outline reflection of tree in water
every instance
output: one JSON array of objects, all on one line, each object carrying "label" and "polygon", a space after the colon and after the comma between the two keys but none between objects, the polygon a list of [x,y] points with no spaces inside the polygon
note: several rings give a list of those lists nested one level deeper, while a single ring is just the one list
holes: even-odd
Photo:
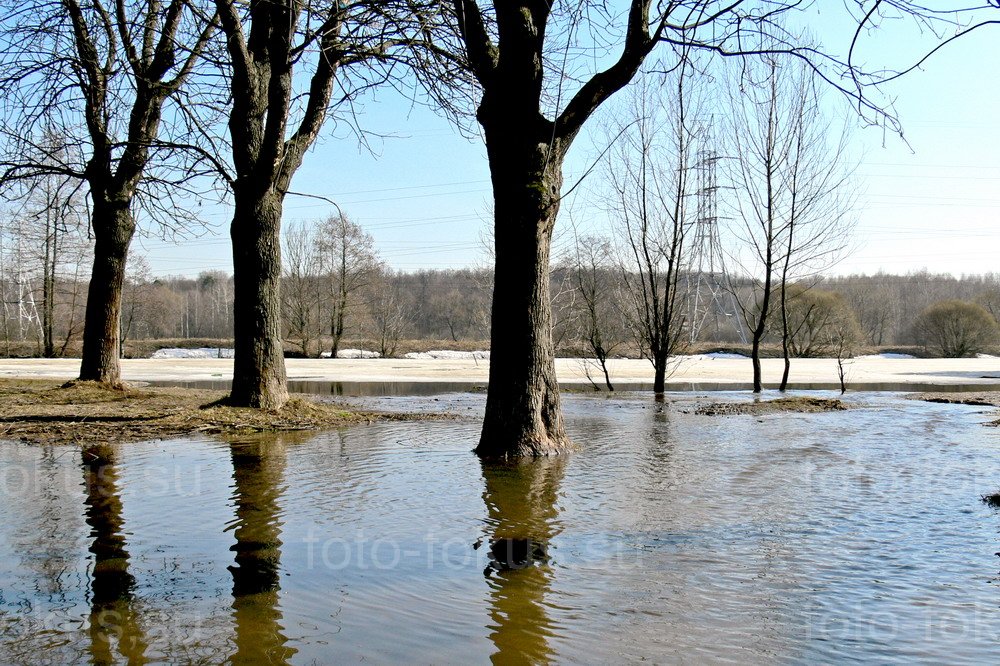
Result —
[{"label": "reflection of tree in water", "polygon": [[[79,587],[76,578],[79,557],[76,524],[68,525],[66,517],[79,511],[79,496],[68,491],[67,483],[69,479],[64,476],[68,470],[60,460],[62,448],[49,445],[40,448],[38,465],[39,481],[37,493],[24,499],[26,506],[20,506],[17,510],[25,516],[32,512],[30,519],[22,521],[14,542],[19,545],[18,549],[22,567],[37,572],[38,591],[48,597],[51,603],[66,604]],[[78,481],[74,467],[73,485]]]},{"label": "reflection of tree in water", "polygon": [[235,490],[233,498],[236,516],[234,535],[237,541],[231,548],[235,553],[235,565],[229,567],[233,577],[233,608],[236,636],[236,651],[230,661],[235,664],[285,664],[297,651],[288,646],[279,606],[281,541],[280,536],[282,524],[279,500],[284,490],[284,471],[286,463],[286,438],[271,435],[232,443],[231,452]]},{"label": "reflection of tree in water", "polygon": [[109,445],[98,445],[85,448],[82,453],[85,489],[85,520],[90,527],[92,540],[89,550],[94,556],[91,577],[91,595],[90,640],[92,661],[98,664],[114,663],[114,647],[129,664],[145,664],[146,641],[133,606],[135,581],[129,570],[129,556],[123,531],[124,521],[118,483],[115,448]]},{"label": "reflection of tree in water", "polygon": [[548,615],[544,597],[551,587],[552,569],[545,563],[549,540],[559,532],[557,501],[559,485],[563,474],[563,461],[559,459],[543,459],[535,461],[509,464],[484,462],[482,468],[485,484],[484,499],[488,512],[488,521],[492,532],[490,546],[490,565],[486,571],[490,592],[490,638],[496,649],[491,659],[503,663],[535,663],[552,661],[555,653],[549,643],[554,627]]}]

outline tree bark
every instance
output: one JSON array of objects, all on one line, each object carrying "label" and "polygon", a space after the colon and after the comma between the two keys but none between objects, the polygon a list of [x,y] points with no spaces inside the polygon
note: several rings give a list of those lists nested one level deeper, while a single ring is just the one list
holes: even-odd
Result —
[{"label": "tree bark", "polygon": [[494,193],[495,217],[495,281],[492,309],[490,374],[485,417],[477,454],[489,458],[555,455],[570,449],[571,444],[565,432],[555,369],[551,314],[549,268],[551,237],[559,206],[562,153],[544,144],[518,148],[511,146],[512,127],[506,128],[506,136],[491,136],[492,124],[484,122]]},{"label": "tree bark", "polygon": [[665,383],[668,355],[667,350],[663,348],[662,352],[658,351],[654,355],[654,387],[653,385],[654,394],[661,395],[665,392]]},{"label": "tree bark", "polygon": [[781,290],[781,294],[780,298],[781,302],[782,332],[783,373],[779,387],[780,392],[786,391],[790,373],[790,357],[789,342],[790,334],[788,324],[787,297],[787,268],[789,253],[786,257],[786,269],[782,276]]},{"label": "tree bark", "polygon": [[337,293],[337,299],[334,306],[334,311],[331,316],[331,359],[335,359],[339,351],[340,344],[344,331],[345,324],[344,319],[348,296],[346,284],[347,275],[346,272],[346,257],[344,257],[341,267],[339,287]]},{"label": "tree bark", "polygon": [[120,357],[122,296],[129,245],[136,229],[128,200],[105,201],[95,196],[92,223],[95,238],[93,268],[89,286],[85,321],[81,367],[79,379],[117,385],[121,383]]},{"label": "tree bark", "polygon": [[766,253],[765,262],[767,266],[763,288],[763,294],[761,299],[757,322],[752,333],[752,340],[751,355],[753,371],[753,393],[762,393],[762,371],[760,357],[760,344],[767,329],[767,318],[769,314],[772,283],[772,261],[770,247],[770,241],[768,241],[768,248]]},{"label": "tree bark", "polygon": [[281,273],[280,224],[282,212],[282,196],[271,189],[264,192],[237,192],[231,232],[234,264],[234,359],[233,382],[229,400],[232,405],[269,409],[280,409],[288,399],[281,329],[280,277]]},{"label": "tree bark", "polygon": [[58,255],[58,222],[54,220],[53,203],[51,199],[47,201],[48,209],[46,213],[46,224],[44,246],[43,275],[43,357],[52,359],[55,355],[55,348],[53,331],[54,325],[55,277]]}]

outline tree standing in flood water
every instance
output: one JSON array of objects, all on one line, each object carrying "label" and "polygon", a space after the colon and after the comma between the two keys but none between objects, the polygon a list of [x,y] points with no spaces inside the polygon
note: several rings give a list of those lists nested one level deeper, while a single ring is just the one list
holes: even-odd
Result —
[{"label": "tree standing in flood water", "polygon": [[[663,66],[670,69],[691,50],[703,50],[724,55],[738,55],[766,48],[799,54],[792,38],[778,23],[782,14],[798,6],[795,2],[766,1],[749,5],[698,0],[654,6],[651,0],[632,0],[624,13],[598,2],[565,3],[530,0],[499,3],[454,0],[453,35],[441,38],[441,49],[452,56],[445,61],[473,74],[479,89],[473,100],[490,164],[494,203],[495,282],[492,311],[490,376],[485,418],[477,453],[490,458],[554,455],[571,448],[564,426],[555,371],[549,280],[550,246],[563,191],[563,164],[572,143],[593,113],[617,91],[629,83],[658,43],[674,48],[674,59]],[[430,91],[451,111],[468,98],[468,90],[441,76]],[[778,47],[766,46],[764,36],[777,35]]]}]

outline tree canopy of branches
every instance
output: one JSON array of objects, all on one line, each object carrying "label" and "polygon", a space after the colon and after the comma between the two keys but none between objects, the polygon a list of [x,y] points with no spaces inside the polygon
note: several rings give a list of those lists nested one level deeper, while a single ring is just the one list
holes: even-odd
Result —
[{"label": "tree canopy of branches", "polygon": [[[28,2],[2,2],[5,18],[0,32],[0,92],[3,134],[0,181],[7,186],[53,174],[84,181],[92,201],[90,225],[95,239],[93,266],[88,297],[80,378],[115,384],[121,380],[119,363],[121,303],[127,253],[136,228],[136,209],[141,206],[148,213],[177,215],[177,201],[195,170],[171,141],[161,140],[165,104],[175,96],[193,72],[214,30],[214,19],[197,12],[189,0],[172,0],[167,3],[118,0],[111,7],[98,0],[32,0]],[[54,145],[41,139],[54,136],[64,137],[64,145]],[[171,131],[184,125],[170,113]]]}]

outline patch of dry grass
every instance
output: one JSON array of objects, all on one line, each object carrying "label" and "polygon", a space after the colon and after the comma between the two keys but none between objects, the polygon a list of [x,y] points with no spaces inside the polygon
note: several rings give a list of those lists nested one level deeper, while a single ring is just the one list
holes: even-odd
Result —
[{"label": "patch of dry grass", "polygon": [[221,403],[224,393],[220,391],[151,387],[114,387],[92,382],[73,382],[62,385],[44,380],[0,379],[0,439],[19,440],[36,443],[53,442],[78,442],[85,443],[158,439],[195,432],[216,433],[236,433],[308,430],[336,427],[379,420],[414,419],[420,416],[356,411],[335,404],[318,402],[299,397],[293,398],[279,411],[230,407]]},{"label": "patch of dry grass", "polygon": [[699,406],[693,410],[695,414],[711,416],[726,415],[761,415],[786,412],[805,413],[815,413],[835,411],[842,411],[848,409],[847,405],[838,399],[832,399],[808,397],[787,397],[772,400],[748,402],[717,402]]},{"label": "patch of dry grass", "polygon": [[994,391],[982,391],[980,392],[927,392],[908,395],[907,397],[911,399],[934,403],[957,404],[977,406],[989,406],[1000,407],[1000,392]]}]

